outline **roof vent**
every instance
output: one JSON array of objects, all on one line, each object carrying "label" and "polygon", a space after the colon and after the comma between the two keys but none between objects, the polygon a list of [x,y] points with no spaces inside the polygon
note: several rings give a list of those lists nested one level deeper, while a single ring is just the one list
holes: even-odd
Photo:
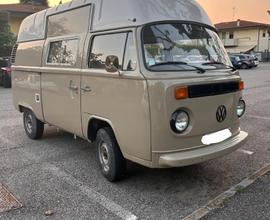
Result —
[{"label": "roof vent", "polygon": [[15,44],[12,49],[11,56],[11,64],[15,64],[16,56],[18,45],[19,44]]},{"label": "roof vent", "polygon": [[240,27],[241,21],[239,18],[237,21],[237,27]]}]

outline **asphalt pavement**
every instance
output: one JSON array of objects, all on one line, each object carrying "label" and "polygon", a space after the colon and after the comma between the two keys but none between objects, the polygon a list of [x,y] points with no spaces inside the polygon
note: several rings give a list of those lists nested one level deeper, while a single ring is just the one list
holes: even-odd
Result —
[{"label": "asphalt pavement", "polygon": [[[43,139],[34,141],[27,138],[24,131],[22,121],[22,115],[14,110],[11,90],[0,88],[0,182],[16,197],[23,207],[9,212],[0,213],[0,219],[110,219],[182,219],[220,194],[270,162],[270,148],[269,144],[270,136],[270,64],[263,64],[255,69],[241,71],[241,75],[246,83],[246,89],[243,96],[247,103],[247,112],[241,121],[243,130],[249,132],[249,141],[238,151],[224,157],[197,165],[182,168],[158,170],[149,169],[132,163],[129,164],[127,178],[121,182],[113,184],[104,179],[99,170],[95,158],[95,150],[92,145],[81,139],[74,139],[72,134],[60,131],[53,127],[46,126]],[[215,219],[224,218],[230,219],[221,212],[226,209],[229,217],[233,217],[229,209],[230,201],[227,208],[213,211],[206,218]],[[256,192],[258,183],[261,190],[268,186],[269,178],[264,180],[256,182],[254,186]],[[263,205],[262,209],[255,209],[251,219],[260,219],[262,210],[268,211]],[[247,201],[241,197],[238,211]],[[262,192],[270,194],[268,190]],[[256,203],[255,199],[249,198]]]},{"label": "asphalt pavement", "polygon": [[203,220],[217,220],[215,219],[224,220],[228,220],[226,219],[235,220],[256,220],[254,219],[263,220],[270,220],[270,173],[269,173],[257,180],[254,184],[240,192],[234,197],[226,202],[222,208],[218,209],[206,216]]}]

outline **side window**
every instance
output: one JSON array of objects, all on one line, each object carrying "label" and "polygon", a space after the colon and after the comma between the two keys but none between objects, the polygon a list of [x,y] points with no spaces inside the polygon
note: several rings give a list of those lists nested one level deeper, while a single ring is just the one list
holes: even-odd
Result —
[{"label": "side window", "polygon": [[134,71],[136,69],[137,65],[136,52],[136,48],[135,46],[132,32],[129,32],[128,35],[128,39],[127,39],[125,55],[123,67],[123,70],[128,71]]},{"label": "side window", "polygon": [[101,69],[105,69],[105,63],[107,56],[113,55],[118,57],[120,65],[122,69],[124,51],[127,35],[127,33],[118,33],[120,34],[115,34],[105,35],[95,36],[92,43],[92,49],[90,55],[90,62],[89,67],[92,68]]},{"label": "side window", "polygon": [[76,9],[70,10],[63,13],[55,14],[56,15],[51,15],[48,17],[47,26],[47,37],[52,37],[68,35],[73,34],[79,34],[83,33],[88,32],[89,20],[89,16],[90,10],[90,6],[84,6],[86,7],[81,7]]},{"label": "side window", "polygon": [[51,42],[50,44],[48,57],[47,62],[47,63],[54,64],[58,64],[75,65],[76,63],[78,47],[78,44],[79,40],[77,39],[73,39],[71,40],[67,40]]}]

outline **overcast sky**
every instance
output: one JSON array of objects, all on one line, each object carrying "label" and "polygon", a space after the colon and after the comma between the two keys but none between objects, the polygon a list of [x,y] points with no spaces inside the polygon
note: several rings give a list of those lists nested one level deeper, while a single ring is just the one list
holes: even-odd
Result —
[{"label": "overcast sky", "polygon": [[[270,0],[197,0],[208,12],[213,22],[215,23],[223,21],[229,21],[238,19],[242,19],[261,22],[270,23],[270,15],[267,14],[267,10],[270,10]],[[0,4],[17,3],[20,0],[0,0]],[[48,0],[51,6],[57,5],[61,0]],[[64,3],[71,0],[63,0]],[[235,16],[233,16],[233,11],[235,11]],[[235,8],[235,10],[232,9]]]}]

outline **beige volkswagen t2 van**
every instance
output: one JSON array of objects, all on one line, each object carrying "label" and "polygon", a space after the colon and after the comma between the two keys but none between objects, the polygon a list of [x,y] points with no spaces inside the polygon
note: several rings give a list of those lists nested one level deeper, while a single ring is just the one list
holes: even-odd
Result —
[{"label": "beige volkswagen t2 van", "polygon": [[233,67],[215,29],[204,10],[193,0],[75,0],[69,3],[45,10],[30,16],[22,22],[17,43],[12,53],[13,71],[12,78],[14,105],[23,115],[23,120],[26,133],[31,139],[41,139],[44,129],[44,124],[52,125],[92,142],[96,143],[98,161],[105,177],[112,181],[119,180],[125,173],[126,159],[151,168],[160,168],[179,167],[204,162],[233,152],[244,142],[248,134],[240,129],[240,119],[245,111],[245,103],[242,97],[243,83],[238,72]]}]

